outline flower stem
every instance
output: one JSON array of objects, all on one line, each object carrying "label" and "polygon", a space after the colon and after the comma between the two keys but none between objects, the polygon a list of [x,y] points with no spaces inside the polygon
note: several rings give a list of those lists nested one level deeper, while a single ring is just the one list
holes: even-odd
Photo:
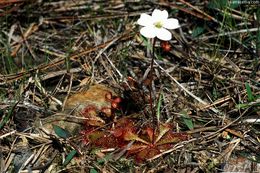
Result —
[{"label": "flower stem", "polygon": [[155,139],[155,135],[156,123],[157,125],[156,121],[156,117],[155,112],[153,106],[154,102],[153,104],[153,97],[152,93],[153,89],[152,90],[153,80],[154,69],[153,65],[154,67],[155,52],[155,48],[156,38],[153,39],[152,52],[152,57],[151,62],[150,73],[149,78],[150,76],[149,89],[149,94],[150,100],[149,98],[151,112],[152,116],[153,128],[154,129],[153,132],[153,141],[152,141],[153,143]]}]

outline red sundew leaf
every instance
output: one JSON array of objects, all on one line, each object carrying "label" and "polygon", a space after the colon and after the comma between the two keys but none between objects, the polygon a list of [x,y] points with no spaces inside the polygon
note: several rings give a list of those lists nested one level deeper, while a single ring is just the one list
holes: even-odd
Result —
[{"label": "red sundew leaf", "polygon": [[186,140],[188,139],[188,135],[185,133],[177,133],[170,131],[168,131],[156,144],[158,145],[171,144]]},{"label": "red sundew leaf", "polygon": [[139,162],[140,163],[157,155],[161,153],[159,149],[155,147],[151,147],[144,149],[139,152],[138,153],[135,157],[136,162]]},{"label": "red sundew leaf", "polygon": [[113,130],[112,129],[111,134],[112,134],[116,137],[118,137],[123,136],[124,132],[125,134],[124,129],[120,128],[118,128]]},{"label": "red sundew leaf", "polygon": [[142,150],[147,149],[148,145],[140,143],[138,143],[131,145],[127,150],[127,155],[132,155],[137,153],[141,151]]},{"label": "red sundew leaf", "polygon": [[101,138],[102,138],[106,135],[104,131],[94,131],[88,134],[88,139],[91,141],[89,142],[94,142],[100,139]]},{"label": "red sundew leaf", "polygon": [[107,134],[103,131],[101,131],[90,129],[89,130],[85,130],[80,132],[81,133],[83,137],[83,141],[85,144],[89,143],[93,143],[97,140],[98,140],[106,135]]},{"label": "red sundew leaf", "polygon": [[131,120],[126,118],[122,118],[120,119],[119,119],[117,123],[116,122],[115,126],[113,130],[111,130],[111,134],[112,134],[116,137],[124,139],[125,134],[127,134],[129,132],[135,133],[136,131],[135,127],[134,126],[134,122]]},{"label": "red sundew leaf", "polygon": [[[105,131],[90,129],[84,132],[85,139],[91,146],[105,148],[125,148],[127,156],[134,156],[136,162],[142,162],[155,156],[159,154],[163,151],[170,149],[174,143],[184,140],[188,139],[188,135],[185,133],[175,133],[171,130],[171,126],[168,124],[161,124],[156,131],[152,128],[148,126],[145,130],[141,130],[141,133],[138,133],[135,126],[134,121],[128,118],[120,118],[115,124],[114,128],[111,130]],[[126,148],[130,141],[132,141],[130,145]],[[154,137],[156,140],[154,143]]]},{"label": "red sundew leaf", "polygon": [[136,134],[130,131],[127,131],[124,135],[124,140],[131,141],[139,141],[140,142],[148,145],[149,143],[141,138]]},{"label": "red sundew leaf", "polygon": [[134,123],[131,119],[127,118],[122,118],[116,121],[118,122],[115,124],[115,128],[127,128],[125,127],[129,128],[133,128],[134,127]]},{"label": "red sundew leaf", "polygon": [[135,130],[131,127],[127,127],[127,126],[124,128],[116,128],[112,130],[111,131],[111,135],[112,133],[115,137],[124,139],[125,138],[125,134],[126,135],[130,132],[135,133]]},{"label": "red sundew leaf", "polygon": [[150,142],[152,142],[154,138],[154,134],[155,136],[154,132],[155,133],[153,129],[149,127],[147,127],[146,130],[146,132],[149,138]]},{"label": "red sundew leaf", "polygon": [[109,136],[105,136],[101,138],[100,139],[95,141],[93,144],[95,147],[110,148],[117,148],[122,146],[126,144],[127,143],[122,143],[124,144],[120,143],[123,141],[118,140],[118,139],[111,135]]},{"label": "red sundew leaf", "polygon": [[170,126],[171,125],[165,124],[160,124],[159,129],[159,134],[156,139],[155,142],[156,143],[171,129]]}]

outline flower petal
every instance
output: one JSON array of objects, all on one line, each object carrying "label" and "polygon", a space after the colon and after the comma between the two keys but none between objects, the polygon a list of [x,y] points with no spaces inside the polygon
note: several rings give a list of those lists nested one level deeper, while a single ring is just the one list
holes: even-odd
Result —
[{"label": "flower petal", "polygon": [[144,26],[149,26],[153,25],[153,23],[152,16],[148,15],[149,14],[142,13],[140,17],[137,22],[139,25]]},{"label": "flower petal", "polygon": [[163,27],[167,29],[175,29],[180,27],[179,22],[178,20],[173,18],[170,18],[168,19],[164,22]]},{"label": "flower petal", "polygon": [[154,22],[160,21],[164,21],[167,20],[168,16],[168,12],[165,10],[162,11],[158,9],[155,9],[152,14],[152,19],[153,17]]},{"label": "flower petal", "polygon": [[148,26],[141,28],[140,32],[144,37],[149,38],[154,38],[156,36],[156,32],[154,27],[151,27]]},{"label": "flower petal", "polygon": [[159,29],[155,29],[156,36],[160,39],[166,41],[170,40],[172,37],[171,33],[166,29],[165,28],[161,28]]}]

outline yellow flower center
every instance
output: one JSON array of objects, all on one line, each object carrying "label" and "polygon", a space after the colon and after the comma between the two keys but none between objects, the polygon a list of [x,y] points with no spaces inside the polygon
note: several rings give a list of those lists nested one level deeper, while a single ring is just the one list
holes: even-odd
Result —
[{"label": "yellow flower center", "polygon": [[162,28],[163,27],[163,23],[160,21],[157,22],[156,23],[155,21],[154,26],[158,28]]}]

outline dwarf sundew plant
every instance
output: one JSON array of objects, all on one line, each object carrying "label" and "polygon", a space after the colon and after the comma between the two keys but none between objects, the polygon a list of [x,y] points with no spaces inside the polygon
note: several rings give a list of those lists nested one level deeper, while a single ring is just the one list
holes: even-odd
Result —
[{"label": "dwarf sundew plant", "polygon": [[[153,72],[154,56],[155,58],[154,53],[156,38],[160,39],[164,42],[171,40],[172,36],[171,31],[170,33],[169,29],[175,29],[180,27],[179,22],[177,19],[173,18],[168,18],[168,11],[164,10],[155,9],[152,13],[152,15],[151,16],[143,12],[137,22],[139,25],[143,26],[140,30],[141,35],[149,39],[152,39],[153,44],[152,49],[152,55],[150,73],[150,75],[153,79]],[[155,121],[155,114],[153,108],[152,87],[152,83],[153,81],[151,80],[149,88],[150,94],[150,106],[154,124],[156,124]],[[147,56],[150,56],[150,51],[147,51]],[[158,126],[159,124],[159,117],[158,119]]]}]

